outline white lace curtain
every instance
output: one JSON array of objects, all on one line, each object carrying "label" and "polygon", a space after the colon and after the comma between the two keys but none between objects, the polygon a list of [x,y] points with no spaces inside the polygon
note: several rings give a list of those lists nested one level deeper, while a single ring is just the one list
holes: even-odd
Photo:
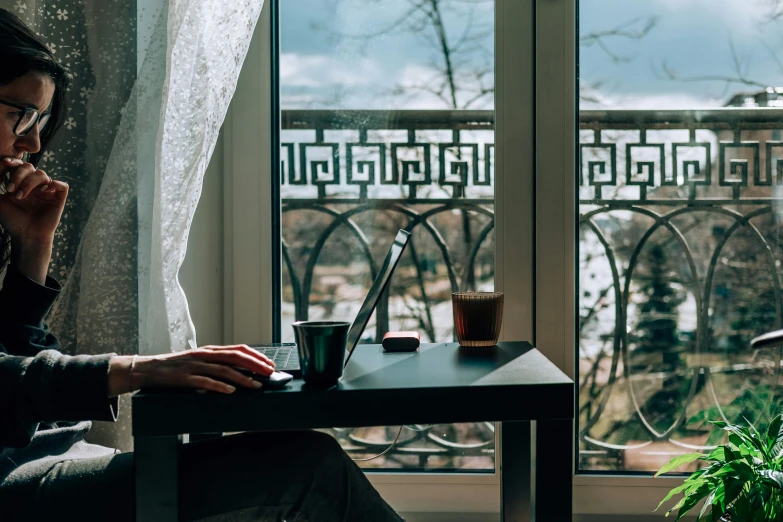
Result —
[{"label": "white lace curtain", "polygon": [[[186,297],[178,281],[178,273],[185,256],[189,230],[200,194],[204,173],[211,156],[264,0],[167,0],[155,10],[139,11],[138,75],[120,121],[95,202],[83,230],[73,266],[52,319],[55,331],[74,330],[76,351],[83,353],[135,352],[135,346],[123,343],[113,333],[121,322],[113,308],[119,297],[137,293],[138,345],[139,353],[156,353],[196,346],[196,332],[190,317]],[[98,9],[97,16],[86,32],[100,31],[100,3],[85,1],[85,5]],[[94,38],[90,53],[103,60],[101,38]]]}]

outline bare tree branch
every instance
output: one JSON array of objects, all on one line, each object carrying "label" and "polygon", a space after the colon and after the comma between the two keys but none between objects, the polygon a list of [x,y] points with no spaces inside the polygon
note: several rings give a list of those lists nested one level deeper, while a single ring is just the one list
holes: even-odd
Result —
[{"label": "bare tree branch", "polygon": [[[675,81],[688,83],[697,82],[705,82],[716,81],[724,83],[724,94],[726,94],[731,85],[741,85],[750,86],[763,89],[769,85],[765,84],[749,77],[750,55],[741,56],[733,41],[729,39],[729,46],[731,61],[732,75],[707,75],[681,76],[664,60],[661,65],[661,69],[663,73],[663,78]],[[653,72],[657,77],[661,77],[654,68]]]},{"label": "bare tree branch", "polygon": [[[636,18],[609,30],[593,32],[580,36],[580,45],[586,47],[596,45],[611,59],[616,62],[626,62],[630,60],[630,57],[620,55],[611,50],[607,43],[607,40],[617,38],[636,40],[642,39],[654,29],[658,22],[658,17],[651,17],[646,19]],[[643,26],[636,28],[641,22],[645,22]]]},{"label": "bare tree branch", "polygon": [[765,3],[769,4],[769,9],[767,17],[768,22],[772,22],[777,21],[783,19],[783,0],[766,0]]},{"label": "bare tree branch", "polygon": [[451,102],[451,108],[458,108],[458,104],[456,92],[456,85],[455,72],[452,63],[452,50],[449,44],[440,9],[440,0],[430,0],[431,4],[431,12],[430,16],[438,38],[442,55],[446,68],[446,76],[449,86]]},{"label": "bare tree branch", "polygon": [[778,56],[776,51],[766,41],[762,40],[761,41],[762,44],[768,52],[771,57],[775,62],[782,74],[783,72],[783,62]]},{"label": "bare tree branch", "polygon": [[[411,94],[425,92],[437,98],[448,108],[456,109],[474,105],[493,94],[494,86],[479,81],[494,69],[492,60],[482,60],[486,64],[479,74],[472,70],[485,52],[483,42],[493,34],[494,28],[477,25],[476,8],[481,4],[491,3],[493,0],[402,0],[408,5],[403,13],[388,24],[379,29],[360,34],[334,32],[320,25],[314,25],[315,29],[327,31],[337,40],[345,38],[362,41],[367,41],[394,33],[407,32],[419,38],[432,53],[433,61],[431,65],[434,77],[426,78],[413,84],[398,84],[390,92],[395,97],[407,97]],[[452,38],[453,24],[447,26],[444,13],[452,14],[458,4],[465,6],[459,10],[459,19],[464,23],[456,40]],[[333,0],[336,4],[349,0]],[[375,0],[379,4],[385,0]]]},{"label": "bare tree branch", "polygon": [[410,24],[418,10],[421,10],[428,0],[417,0],[419,1],[408,0],[413,6],[386,26],[369,33],[349,33],[333,31],[326,25],[322,23],[312,23],[311,27],[316,30],[320,30],[326,32],[338,41],[342,39],[367,40],[394,33],[398,29],[403,28],[406,24]]},{"label": "bare tree branch", "polygon": [[[751,77],[750,68],[754,54],[750,50],[742,54],[730,37],[728,44],[730,53],[732,74],[681,76],[664,60],[661,65],[662,76],[658,74],[654,66],[652,71],[657,77],[682,82],[720,82],[724,83],[723,95],[727,94],[733,85],[742,85],[762,89],[769,87],[769,83],[760,81],[756,78]],[[757,4],[766,4],[768,9],[760,23],[774,23],[783,20],[783,0],[752,0]],[[760,37],[760,43],[775,63],[779,71],[783,74],[783,62],[769,42]]]},{"label": "bare tree branch", "polygon": [[[362,0],[366,3],[402,2],[406,6],[403,13],[379,29],[357,34],[333,31],[319,24],[313,24],[314,28],[327,32],[337,40],[344,39],[367,41],[392,34],[409,33],[420,39],[432,53],[432,76],[409,83],[398,84],[387,91],[392,97],[411,99],[416,95],[427,93],[451,109],[463,109],[479,106],[494,95],[494,60],[485,47],[486,41],[495,32],[492,24],[478,23],[476,11],[480,5],[490,3],[494,0]],[[608,30],[591,32],[580,37],[579,43],[585,47],[596,46],[614,62],[627,62],[632,58],[614,50],[615,41],[626,40],[640,40],[652,31],[658,23],[658,17],[638,17]],[[448,24],[444,16],[459,13],[458,19],[465,23],[459,29],[460,33],[456,40],[451,33],[456,29],[450,18]],[[598,103],[599,99],[588,92],[580,92],[580,98]],[[337,5],[351,0],[331,0]]]}]

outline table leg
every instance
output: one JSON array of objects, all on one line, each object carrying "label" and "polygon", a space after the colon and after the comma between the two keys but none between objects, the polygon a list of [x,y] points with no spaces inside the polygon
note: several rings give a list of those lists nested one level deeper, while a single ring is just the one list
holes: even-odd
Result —
[{"label": "table leg", "polygon": [[573,421],[570,419],[558,420],[536,421],[536,428],[535,515],[535,522],[558,522],[571,521],[573,516]]},{"label": "table leg", "polygon": [[501,522],[531,522],[531,425],[529,421],[520,421],[518,422],[505,422],[501,423],[500,452],[501,457],[500,468],[501,494]]},{"label": "table leg", "polygon": [[180,436],[167,436],[165,437],[138,437],[134,439],[135,492],[136,500],[136,522],[178,522],[178,455]]}]

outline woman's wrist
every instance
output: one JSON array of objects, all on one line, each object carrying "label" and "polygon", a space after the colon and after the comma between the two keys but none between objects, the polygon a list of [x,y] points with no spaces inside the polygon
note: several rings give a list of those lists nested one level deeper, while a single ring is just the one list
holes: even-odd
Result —
[{"label": "woman's wrist", "polygon": [[31,239],[12,241],[11,250],[12,262],[14,266],[20,273],[42,285],[45,284],[52,253],[53,245],[53,240],[45,239],[43,240]]},{"label": "woman's wrist", "polygon": [[109,397],[114,397],[144,388],[144,372],[139,370],[139,366],[143,366],[148,361],[154,357],[150,356],[135,356],[114,356],[110,361],[108,376],[108,393]]},{"label": "woman's wrist", "polygon": [[115,397],[132,391],[129,377],[131,369],[131,365],[134,361],[134,356],[115,356],[110,360],[108,376],[108,397]]}]

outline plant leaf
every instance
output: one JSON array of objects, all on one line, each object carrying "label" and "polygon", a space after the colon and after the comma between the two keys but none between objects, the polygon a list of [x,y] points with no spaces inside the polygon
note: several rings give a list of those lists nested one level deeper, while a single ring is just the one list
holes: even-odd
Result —
[{"label": "plant leaf", "polygon": [[706,514],[708,509],[712,508],[713,501],[718,491],[722,489],[724,485],[720,484],[717,489],[713,490],[707,498],[704,503],[697,517],[697,521],[701,520],[702,517]]},{"label": "plant leaf", "polygon": [[[697,492],[700,488],[702,484],[710,484],[709,480],[702,480],[695,482],[689,483],[688,488],[684,492],[684,496],[688,496]],[[710,489],[714,489],[714,487],[717,487],[717,483],[712,483]]]},{"label": "plant leaf", "polygon": [[727,491],[726,486],[728,482],[737,482],[729,480],[730,481],[725,481],[715,490],[711,499],[712,509],[712,520],[714,521],[719,519],[726,511],[726,495]]},{"label": "plant leaf", "polygon": [[767,483],[771,485],[772,487],[783,490],[783,472],[770,470],[761,470],[757,472],[763,479]]},{"label": "plant leaf", "polygon": [[679,486],[672,489],[659,504],[653,511],[657,511],[663,504],[669,500],[675,495],[681,493],[695,484],[701,485],[700,484],[707,481],[700,480],[695,483],[693,482],[686,481]]},{"label": "plant leaf", "polygon": [[728,424],[722,421],[713,421],[713,424],[723,430],[733,433],[746,440],[750,442],[754,440],[750,433],[746,427],[733,424]]},{"label": "plant leaf", "polygon": [[723,507],[723,512],[727,511],[732,505],[739,497],[743,490],[745,483],[739,480],[733,480],[729,479],[724,482],[725,490],[725,495]]},{"label": "plant leaf", "polygon": [[727,453],[733,453],[730,448],[726,448],[725,446],[717,446],[710,454],[706,456],[704,460],[711,461],[724,461],[735,460],[728,457]]},{"label": "plant leaf", "polygon": [[674,511],[680,510],[690,499],[696,498],[696,503],[707,495],[711,491],[712,487],[708,482],[704,482],[696,487],[692,492],[687,493],[671,508],[666,512],[666,517]]},{"label": "plant leaf", "polygon": [[657,477],[662,474],[667,473],[675,469],[684,464],[692,462],[699,459],[703,458],[705,455],[701,453],[692,453],[679,456],[672,459],[657,472],[654,476]]},{"label": "plant leaf", "polygon": [[749,428],[746,428],[749,430],[751,437],[763,442],[766,439],[763,439],[761,435],[751,421],[750,421],[745,417],[743,417]]},{"label": "plant leaf", "polygon": [[748,522],[751,514],[751,505],[749,500],[747,494],[741,494],[732,507],[732,522]]},{"label": "plant leaf", "polygon": [[[715,421],[713,424],[730,433],[729,438],[731,443],[738,447],[743,446],[742,441],[746,442],[750,447],[754,448],[762,454],[766,456],[766,449],[761,440],[752,436],[751,435],[748,429],[741,426],[731,425],[721,421]],[[736,436],[732,438],[731,433]]]},{"label": "plant leaf", "polygon": [[752,479],[754,474],[753,468],[744,461],[739,460],[733,461],[727,463],[714,473],[707,478],[735,477],[736,478],[745,481]]},{"label": "plant leaf", "polygon": [[[777,460],[783,458],[783,425],[782,423],[775,435],[775,440],[770,453],[773,458]],[[781,415],[779,415],[773,420],[773,424],[777,420],[781,420]]]},{"label": "plant leaf", "polygon": [[766,522],[765,509],[764,509],[766,501],[769,496],[769,486],[765,483],[757,482],[752,484],[749,495],[750,503],[750,516],[748,520],[762,522]]},{"label": "plant leaf", "polygon": [[783,416],[779,414],[780,415],[775,416],[768,427],[766,438],[768,450],[773,457],[778,454],[774,450],[776,443],[781,439],[783,432],[781,432],[781,428],[783,428]]},{"label": "plant leaf", "polygon": [[678,504],[679,510],[675,522],[679,521],[684,516],[706,496],[710,491],[712,486],[708,483],[704,483],[694,493],[683,498],[681,502]]}]

